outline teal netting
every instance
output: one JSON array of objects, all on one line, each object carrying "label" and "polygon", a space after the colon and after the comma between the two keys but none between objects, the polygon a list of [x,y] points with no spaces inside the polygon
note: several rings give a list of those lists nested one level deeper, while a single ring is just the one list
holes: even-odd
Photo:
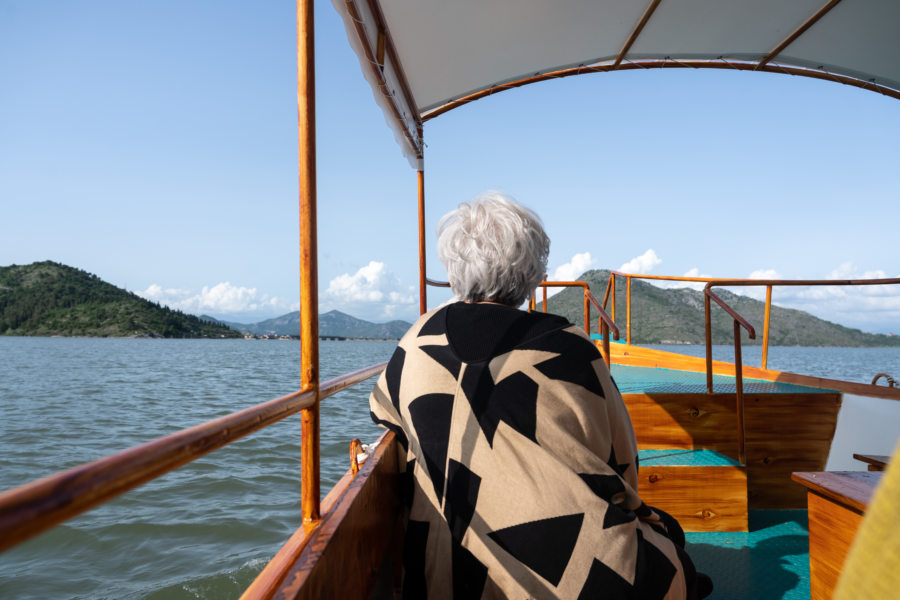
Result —
[{"label": "teal netting", "polygon": [[800,510],[768,510],[749,512],[749,533],[687,533],[687,550],[699,572],[707,573],[714,580],[714,590],[711,599],[734,600],[778,599],[783,600],[806,600],[810,599],[807,512]]},{"label": "teal netting", "polygon": [[[628,366],[613,364],[610,370],[621,393],[706,393],[706,374],[661,368]],[[743,378],[743,390],[745,394],[762,393],[791,393],[795,394],[810,393],[820,393],[828,390],[791,384]],[[735,377],[713,374],[713,391],[717,393],[736,393]]]}]

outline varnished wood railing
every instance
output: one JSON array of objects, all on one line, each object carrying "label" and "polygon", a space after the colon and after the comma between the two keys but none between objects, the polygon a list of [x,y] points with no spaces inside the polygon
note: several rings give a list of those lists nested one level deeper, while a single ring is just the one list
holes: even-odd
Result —
[{"label": "varnished wood railing", "polygon": [[[95,461],[60,472],[7,491],[0,494],[0,551],[10,548],[66,520],[116,497],[121,494],[247,435],[312,406],[316,401],[316,390],[300,390],[293,393],[151,441]],[[388,363],[381,363],[329,380],[320,386],[319,398],[326,398],[382,372]]]},{"label": "varnished wood railing", "polygon": [[738,446],[738,459],[742,464],[746,464],[745,430],[745,417],[743,393],[743,384],[740,328],[744,327],[748,332],[750,339],[755,339],[756,335],[753,327],[741,316],[710,289],[711,283],[704,289],[705,330],[706,340],[707,390],[709,394],[713,393],[712,349],[711,334],[711,300],[713,300],[723,308],[733,319],[734,335],[734,354],[736,409],[736,426]]},{"label": "varnished wood railing", "polygon": [[[598,311],[598,330],[601,335],[604,352],[604,358],[608,368],[610,364],[610,331],[615,340],[620,340],[619,330],[611,316],[606,312],[601,304],[591,292],[588,283],[580,281],[542,281],[539,285],[542,289],[543,298],[542,307],[543,312],[547,312],[548,299],[547,292],[547,287],[581,287],[583,291],[583,301],[584,329],[586,333],[590,334],[591,305]],[[536,310],[536,296],[532,293],[529,306],[530,310]]]}]

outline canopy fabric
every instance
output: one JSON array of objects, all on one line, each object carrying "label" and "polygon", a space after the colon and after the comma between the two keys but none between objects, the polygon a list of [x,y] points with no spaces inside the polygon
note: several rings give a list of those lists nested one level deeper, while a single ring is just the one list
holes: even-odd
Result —
[{"label": "canopy fabric", "polygon": [[332,0],[344,18],[349,37],[378,100],[410,159],[422,158],[421,123],[428,112],[476,93],[567,69],[575,72],[644,66],[728,66],[745,69],[762,69],[828,78],[900,97],[900,2],[892,0],[614,0]]}]

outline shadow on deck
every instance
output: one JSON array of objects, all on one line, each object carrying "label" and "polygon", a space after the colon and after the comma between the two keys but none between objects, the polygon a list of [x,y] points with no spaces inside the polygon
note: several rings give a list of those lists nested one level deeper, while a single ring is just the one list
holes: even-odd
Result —
[{"label": "shadow on deck", "polygon": [[718,532],[706,533],[687,533],[687,550],[699,571],[706,573],[713,579],[715,589],[710,599],[733,600],[779,599],[786,600],[806,600],[810,599],[808,526],[806,510],[760,510],[749,513],[749,532],[729,533]]}]

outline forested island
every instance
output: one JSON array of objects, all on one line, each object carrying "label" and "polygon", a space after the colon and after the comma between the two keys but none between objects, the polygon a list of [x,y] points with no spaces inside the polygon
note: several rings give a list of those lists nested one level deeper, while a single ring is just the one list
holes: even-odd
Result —
[{"label": "forested island", "polygon": [[168,338],[231,338],[242,337],[240,333],[224,325],[180,312],[147,300],[103,281],[97,276],[79,269],[50,261],[45,261],[22,266],[14,265],[0,268],[0,335],[33,336],[149,337]]}]

